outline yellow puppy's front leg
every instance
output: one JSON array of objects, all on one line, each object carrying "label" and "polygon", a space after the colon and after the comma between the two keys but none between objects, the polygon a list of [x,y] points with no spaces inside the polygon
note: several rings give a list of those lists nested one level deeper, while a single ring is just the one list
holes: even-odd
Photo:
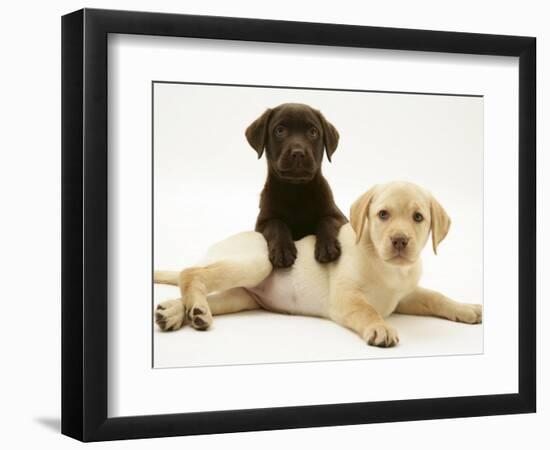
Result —
[{"label": "yellow puppy's front leg", "polygon": [[396,330],[389,326],[375,309],[368,301],[364,294],[359,291],[346,291],[339,294],[332,308],[330,316],[332,320],[341,325],[352,330],[361,336],[369,345],[381,347],[391,347],[397,344],[399,340]]},{"label": "yellow puppy's front leg", "polygon": [[460,303],[448,298],[441,293],[423,288],[418,287],[411,293],[401,300],[396,308],[396,312],[404,314],[434,316],[454,321],[472,324],[482,323],[482,306],[478,304],[474,304]]}]

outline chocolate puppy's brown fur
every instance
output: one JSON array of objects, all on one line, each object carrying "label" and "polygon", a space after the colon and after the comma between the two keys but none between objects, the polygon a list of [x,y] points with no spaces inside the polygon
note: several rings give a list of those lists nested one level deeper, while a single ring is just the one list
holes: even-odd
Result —
[{"label": "chocolate puppy's brown fur", "polygon": [[279,268],[292,266],[297,256],[294,241],[311,234],[316,235],[315,256],[316,260],[322,263],[334,261],[340,256],[341,250],[337,235],[340,227],[348,221],[335,204],[329,184],[322,175],[321,166],[325,149],[329,162],[338,145],[339,135],[335,127],[325,119],[321,112],[303,104],[287,103],[267,110],[246,129],[246,137],[260,158],[265,150],[268,167],[268,173],[264,188],[261,194],[260,209],[256,224],[256,231],[261,232],[268,243],[269,258],[273,266]]}]

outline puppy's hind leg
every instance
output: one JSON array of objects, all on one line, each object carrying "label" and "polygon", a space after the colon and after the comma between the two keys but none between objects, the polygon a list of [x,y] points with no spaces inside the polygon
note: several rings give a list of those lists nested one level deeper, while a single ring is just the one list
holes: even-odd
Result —
[{"label": "puppy's hind leg", "polygon": [[[205,330],[212,324],[212,313],[207,301],[207,296],[212,293],[226,291],[241,287],[250,288],[257,286],[271,273],[272,267],[269,261],[266,242],[261,234],[253,232],[245,232],[233,236],[216,244],[210,248],[204,263],[198,266],[185,269],[179,273],[155,271],[154,282],[179,286],[181,295],[181,308],[175,307],[172,300],[160,304],[157,309],[156,322],[164,330],[163,324],[172,323],[171,330],[179,329],[187,319],[195,329]],[[246,297],[247,293],[239,292],[237,303],[250,309],[253,305]],[[164,320],[174,315],[178,316],[176,321]],[[228,308],[233,303],[229,302],[224,308]],[[213,299],[213,303],[221,303]],[[222,307],[217,311],[224,311]]]},{"label": "puppy's hind leg", "polygon": [[[168,284],[175,284],[179,286],[181,297],[177,299],[164,301],[158,305],[155,314],[155,320],[158,326],[164,331],[174,331],[180,328],[187,322],[197,330],[205,330],[211,326],[213,315],[224,314],[257,308],[258,306],[251,295],[242,288],[258,286],[271,272],[271,266],[269,262],[263,265],[251,262],[226,261],[185,269],[177,275],[177,283],[174,283],[172,273]],[[155,273],[155,283],[162,282]]]},{"label": "puppy's hind leg", "polygon": [[260,305],[255,300],[253,295],[243,288],[234,288],[224,291],[218,292],[208,295],[207,299],[212,315],[221,315],[234,313],[243,311],[259,309]]},{"label": "puppy's hind leg", "polygon": [[167,300],[157,305],[155,312],[155,321],[161,330],[166,331],[173,331],[182,327],[185,322],[185,317],[184,304],[182,300],[178,298],[178,299]]},{"label": "puppy's hind leg", "polygon": [[[212,315],[221,315],[234,313],[251,310],[260,309],[260,305],[256,302],[253,295],[243,288],[235,288],[215,293],[207,295],[207,300],[208,306]],[[199,316],[193,316],[193,319],[186,317],[184,303],[181,299],[174,299],[165,301],[158,305],[155,315],[156,322],[163,331],[170,331],[178,329],[182,327],[186,319],[190,320],[193,325]],[[200,314],[204,315],[204,311]]]},{"label": "puppy's hind leg", "polygon": [[[219,261],[203,267],[184,269],[179,276],[179,286],[188,320],[195,329],[206,330],[212,324],[212,314],[207,299],[208,294],[227,291],[236,288],[249,288],[257,286],[268,276],[272,269],[269,262],[262,264],[254,260],[247,261]],[[223,314],[226,307],[228,312],[233,312],[232,301],[223,307],[221,294],[217,297],[213,296],[213,302],[216,306],[217,314]],[[251,297],[245,291],[232,291],[237,297],[237,304],[250,306]],[[227,292],[223,295],[226,297]]]}]

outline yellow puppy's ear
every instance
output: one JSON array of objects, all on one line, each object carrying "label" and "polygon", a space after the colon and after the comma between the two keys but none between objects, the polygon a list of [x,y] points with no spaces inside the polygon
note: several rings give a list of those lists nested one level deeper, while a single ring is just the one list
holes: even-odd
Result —
[{"label": "yellow puppy's ear", "polygon": [[350,223],[356,235],[356,244],[359,243],[362,236],[365,224],[368,217],[369,207],[375,192],[376,185],[369,190],[357,199],[352,205],[350,211]]},{"label": "yellow puppy's ear", "polygon": [[430,211],[431,217],[431,225],[432,241],[434,254],[438,255],[437,254],[437,248],[441,241],[446,237],[449,230],[452,221],[440,203],[432,196],[431,201]]}]

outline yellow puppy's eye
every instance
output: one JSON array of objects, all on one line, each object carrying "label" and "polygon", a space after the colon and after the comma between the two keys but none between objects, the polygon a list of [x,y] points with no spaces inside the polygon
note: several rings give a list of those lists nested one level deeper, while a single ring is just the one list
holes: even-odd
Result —
[{"label": "yellow puppy's eye", "polygon": [[414,221],[419,223],[423,221],[424,219],[423,215],[421,213],[417,212],[413,214],[413,217]]},{"label": "yellow puppy's eye", "polygon": [[382,210],[378,212],[378,215],[381,220],[387,220],[389,217],[389,212],[385,210]]}]

